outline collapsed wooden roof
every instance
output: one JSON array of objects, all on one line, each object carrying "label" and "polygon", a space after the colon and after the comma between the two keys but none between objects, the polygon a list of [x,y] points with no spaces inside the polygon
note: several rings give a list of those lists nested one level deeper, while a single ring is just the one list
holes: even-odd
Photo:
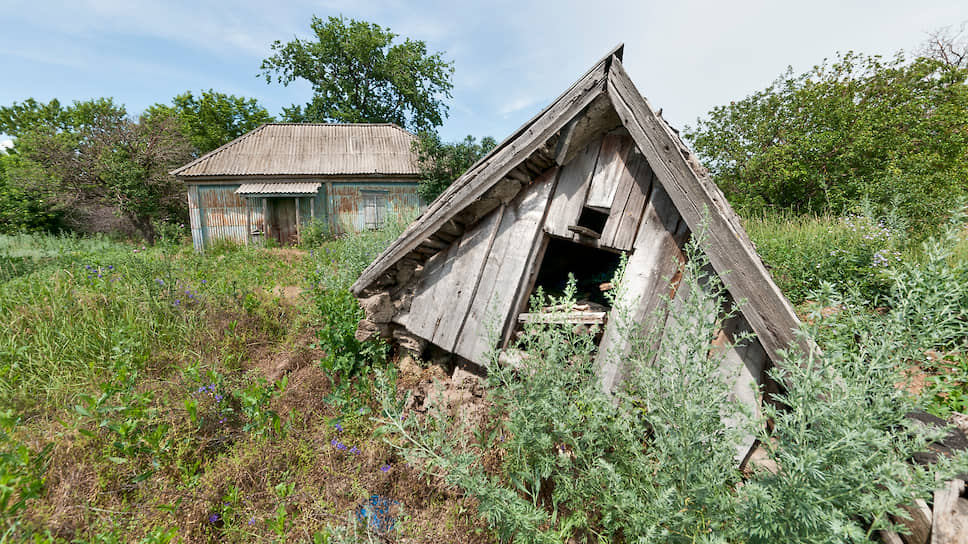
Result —
[{"label": "collapsed wooden roof", "polygon": [[568,164],[589,142],[616,128],[624,127],[654,172],[655,180],[660,184],[691,231],[706,231],[706,255],[734,300],[742,302],[742,312],[771,360],[781,360],[780,351],[799,343],[793,331],[800,325],[792,308],[771,279],[737,217],[722,194],[675,131],[656,114],[628,77],[622,64],[623,45],[618,46],[597,63],[568,90],[463,174],[365,270],[351,289],[359,298],[376,293],[410,275],[407,269],[445,249],[468,228],[501,204],[505,204],[552,167]]},{"label": "collapsed wooden roof", "polygon": [[242,176],[309,176],[320,175],[379,176],[396,175],[414,177],[419,174],[412,145],[416,138],[413,134],[393,124],[324,124],[270,123],[261,126],[172,172],[176,177],[187,180],[209,177]]}]

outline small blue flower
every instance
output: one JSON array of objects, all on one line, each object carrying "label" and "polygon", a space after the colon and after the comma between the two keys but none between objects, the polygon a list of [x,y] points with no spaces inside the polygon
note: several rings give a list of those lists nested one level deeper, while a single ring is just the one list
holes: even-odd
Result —
[{"label": "small blue flower", "polygon": [[214,523],[218,521],[219,517],[218,514],[213,513],[213,514],[210,515],[208,519],[210,523]]},{"label": "small blue flower", "polygon": [[249,525],[254,525],[256,522],[256,518],[252,517],[248,522]]},{"label": "small blue flower", "polygon": [[381,471],[385,473],[389,471],[391,469],[391,465],[389,464],[385,464],[379,467]]},{"label": "small blue flower", "polygon": [[354,446],[348,451],[352,454],[357,455],[361,453],[361,451],[356,447]]},{"label": "small blue flower", "polygon": [[342,426],[338,423],[337,422],[334,426],[334,427],[338,432],[342,432],[343,430]]}]

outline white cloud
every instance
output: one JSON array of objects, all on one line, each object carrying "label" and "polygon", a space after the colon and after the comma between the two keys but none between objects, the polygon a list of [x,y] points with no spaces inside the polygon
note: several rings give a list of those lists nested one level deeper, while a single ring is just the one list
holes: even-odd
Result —
[{"label": "white cloud", "polygon": [[13,142],[11,139],[8,139],[0,141],[0,153],[5,153],[7,149],[9,149],[13,147]]}]

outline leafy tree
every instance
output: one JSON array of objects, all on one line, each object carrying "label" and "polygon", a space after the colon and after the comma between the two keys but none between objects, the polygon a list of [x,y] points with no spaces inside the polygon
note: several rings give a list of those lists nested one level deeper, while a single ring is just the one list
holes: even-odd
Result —
[{"label": "leafy tree", "polygon": [[265,123],[273,122],[274,118],[269,113],[256,99],[225,94],[209,89],[196,98],[190,90],[173,98],[172,105],[156,104],[146,111],[147,116],[164,115],[174,115],[183,123],[185,131],[194,147],[202,154],[209,152],[250,131]]},{"label": "leafy tree", "polygon": [[124,107],[114,104],[110,98],[77,102],[32,126],[19,127],[14,149],[21,160],[6,171],[7,176],[20,190],[44,197],[56,210],[66,212],[93,203],[110,206],[129,221],[151,243],[155,238],[154,221],[173,216],[184,214],[183,193],[180,185],[167,171],[191,159],[191,147],[181,130],[180,120],[168,115],[143,116],[138,122],[129,118]]},{"label": "leafy tree", "polygon": [[421,174],[421,179],[418,192],[428,203],[437,197],[471,166],[496,146],[496,141],[491,137],[484,137],[478,142],[474,137],[469,135],[462,141],[444,143],[436,133],[424,132],[413,146],[418,158],[418,163]]},{"label": "leafy tree", "polygon": [[968,71],[933,59],[919,58],[907,63],[900,54],[889,60],[847,52],[831,64],[824,63],[799,76],[789,70],[765,90],[713,110],[685,133],[730,200],[748,210],[780,208],[801,212],[845,212],[864,200],[883,210],[894,210],[915,224],[930,224],[948,211],[958,197],[968,193],[964,180],[968,174]]},{"label": "leafy tree", "polygon": [[398,36],[382,26],[339,16],[324,20],[313,16],[311,26],[315,36],[314,40],[295,39],[286,43],[277,40],[271,46],[274,54],[261,63],[261,74],[269,84],[273,80],[286,85],[298,79],[307,80],[315,90],[312,100],[304,106],[295,105],[284,109],[284,119],[295,122],[391,122],[412,130],[426,130],[440,125],[447,112],[443,99],[451,96],[453,65],[442,58],[441,53],[428,53],[425,42],[406,39],[401,43],[393,43]]},{"label": "leafy tree", "polygon": [[0,133],[4,133],[16,138],[25,131],[39,125],[43,125],[65,130],[70,123],[68,116],[57,99],[53,99],[46,104],[30,98],[21,103],[15,103],[11,106],[0,107]]},{"label": "leafy tree", "polygon": [[16,154],[10,154],[0,151],[0,233],[9,234],[23,232],[54,231],[59,230],[61,214],[46,200],[41,192],[26,190],[15,182],[8,173],[21,172],[25,169],[23,158]]}]

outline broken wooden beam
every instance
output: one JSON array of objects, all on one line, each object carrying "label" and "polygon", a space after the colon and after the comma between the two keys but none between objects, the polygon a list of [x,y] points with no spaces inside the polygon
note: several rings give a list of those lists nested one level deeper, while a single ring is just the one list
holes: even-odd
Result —
[{"label": "broken wooden beam", "polygon": [[518,315],[519,323],[562,323],[592,325],[604,325],[607,313],[608,312],[576,311],[571,312],[524,313]]}]

